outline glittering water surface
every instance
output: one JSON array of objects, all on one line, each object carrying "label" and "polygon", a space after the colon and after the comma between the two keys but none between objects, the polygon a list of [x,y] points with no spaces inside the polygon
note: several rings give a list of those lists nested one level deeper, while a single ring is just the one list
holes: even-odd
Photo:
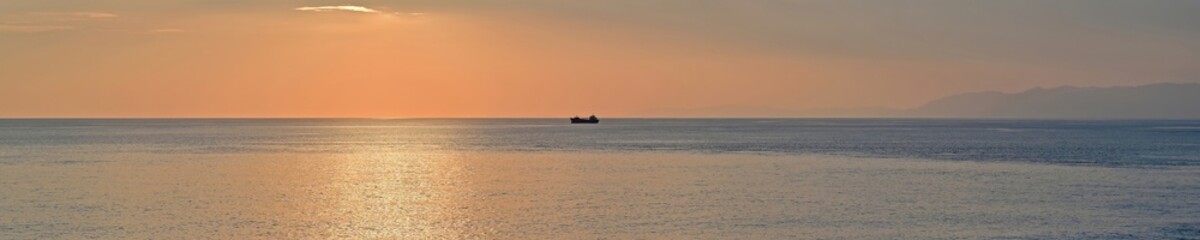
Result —
[{"label": "glittering water surface", "polygon": [[0,239],[257,238],[433,238],[437,239],[554,238],[847,238],[978,238],[1091,239],[1200,238],[1200,121],[999,121],[963,120],[608,120],[595,126],[570,126],[563,119],[501,120],[0,120]]}]

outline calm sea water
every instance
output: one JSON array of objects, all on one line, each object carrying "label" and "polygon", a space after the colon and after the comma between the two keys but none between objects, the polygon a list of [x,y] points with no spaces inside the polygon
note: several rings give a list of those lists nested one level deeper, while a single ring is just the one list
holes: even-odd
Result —
[{"label": "calm sea water", "polygon": [[1200,121],[1069,121],[877,119],[607,119],[600,125],[569,125],[565,119],[345,120],[29,120],[0,120],[0,239],[89,238],[442,238],[465,239],[524,238],[798,238],[841,239],[880,238],[1107,238],[1111,239],[1200,238]]}]

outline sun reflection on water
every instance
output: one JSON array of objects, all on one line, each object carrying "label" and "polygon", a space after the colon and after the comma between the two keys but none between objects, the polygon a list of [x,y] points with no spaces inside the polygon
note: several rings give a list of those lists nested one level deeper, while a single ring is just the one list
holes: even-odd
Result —
[{"label": "sun reflection on water", "polygon": [[[0,167],[1,211],[0,226],[0,238],[86,238],[156,238],[419,239],[637,238],[646,236],[740,238],[792,238],[798,236],[837,238],[942,238],[990,236],[1052,236],[1113,231],[1089,226],[1142,226],[1195,220],[1193,200],[1197,169],[1117,169],[1039,165],[740,154],[555,152],[498,152],[446,150],[437,146],[401,147],[360,139],[341,150],[320,153],[272,152],[205,154],[122,154],[88,162],[62,161]],[[1176,214],[1129,212],[1144,208],[1160,208]],[[1156,197],[1156,189],[1177,189],[1167,197]],[[1115,210],[1110,206],[1135,206]]]}]

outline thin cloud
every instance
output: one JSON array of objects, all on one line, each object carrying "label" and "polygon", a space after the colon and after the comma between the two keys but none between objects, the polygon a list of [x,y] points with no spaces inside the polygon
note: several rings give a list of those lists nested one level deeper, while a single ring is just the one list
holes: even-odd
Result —
[{"label": "thin cloud", "polygon": [[165,34],[169,34],[182,33],[186,32],[185,30],[181,29],[168,28],[164,28],[162,29],[152,29],[147,31],[150,33]]},{"label": "thin cloud", "polygon": [[101,24],[109,19],[120,17],[120,15],[106,12],[28,12],[24,13],[0,14],[0,32],[15,33],[34,33],[64,31],[68,31],[93,28],[97,24]]},{"label": "thin cloud", "polygon": [[351,6],[347,5],[345,6],[327,6],[307,7],[303,7],[295,8],[295,10],[303,11],[318,12],[348,11],[349,12],[374,13],[380,13],[380,11],[373,9],[365,7],[359,6]]},{"label": "thin cloud", "polygon": [[27,33],[35,33],[48,32],[59,31],[72,30],[76,28],[71,26],[55,25],[20,25],[0,24],[0,32]]},{"label": "thin cloud", "polygon": [[119,15],[111,13],[101,12],[72,12],[70,13],[62,13],[65,15],[88,18],[112,18],[119,17]]},{"label": "thin cloud", "polygon": [[83,20],[94,19],[107,19],[120,17],[120,15],[106,12],[36,12],[23,15],[24,18],[30,18],[46,20],[61,21]]}]

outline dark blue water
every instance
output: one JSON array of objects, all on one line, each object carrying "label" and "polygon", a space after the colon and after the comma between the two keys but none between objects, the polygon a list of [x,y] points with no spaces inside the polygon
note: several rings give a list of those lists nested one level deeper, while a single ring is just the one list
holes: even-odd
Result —
[{"label": "dark blue water", "polygon": [[875,157],[983,161],[1006,161],[1114,166],[1200,166],[1200,121],[1172,120],[1073,121],[1069,120],[958,120],[910,119],[606,119],[600,125],[570,125],[566,119],[425,119],[403,120],[339,119],[182,120],[29,120],[0,120],[0,161],[28,161],[80,154],[121,152],[186,153],[315,152],[346,152],[368,146],[374,149],[433,149],[463,151],[681,151],[706,153],[747,152],[794,154],[825,154]]}]

